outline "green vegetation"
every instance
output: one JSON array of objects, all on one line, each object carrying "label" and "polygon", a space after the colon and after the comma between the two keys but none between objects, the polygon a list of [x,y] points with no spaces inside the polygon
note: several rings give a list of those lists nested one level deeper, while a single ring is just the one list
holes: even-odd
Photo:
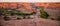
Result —
[{"label": "green vegetation", "polygon": [[30,15],[35,14],[35,12],[27,13],[25,13],[21,11],[17,12],[19,10],[15,11],[10,10],[12,11],[8,11],[8,9],[0,9],[0,13],[8,14],[12,15],[10,14],[15,15],[13,14],[20,15]]},{"label": "green vegetation", "polygon": [[13,11],[9,12],[11,14],[22,15],[32,15],[33,13],[34,12],[30,13],[26,13],[19,11],[21,12],[13,12],[15,11],[11,12]]},{"label": "green vegetation", "polygon": [[47,12],[43,9],[40,10],[41,16],[42,18],[46,18],[47,19],[49,15],[48,16]]},{"label": "green vegetation", "polygon": [[[6,16],[9,15],[22,15],[24,20],[25,18],[26,20],[26,16],[29,16],[35,14],[36,14],[36,12],[26,13],[25,13],[21,11],[9,9],[0,8],[0,16],[3,15],[5,17],[3,19],[6,21],[10,20],[10,18]],[[17,17],[18,20],[22,18],[18,17]],[[30,17],[27,18],[29,19]]]},{"label": "green vegetation", "polygon": [[17,20],[21,20],[21,18],[17,17]]},{"label": "green vegetation", "polygon": [[6,16],[4,16],[4,20],[6,21],[10,20],[10,18]]},{"label": "green vegetation", "polygon": [[35,6],[33,7],[40,10],[40,11],[41,16],[40,14],[41,18],[48,18],[49,14],[45,11],[43,6]]}]

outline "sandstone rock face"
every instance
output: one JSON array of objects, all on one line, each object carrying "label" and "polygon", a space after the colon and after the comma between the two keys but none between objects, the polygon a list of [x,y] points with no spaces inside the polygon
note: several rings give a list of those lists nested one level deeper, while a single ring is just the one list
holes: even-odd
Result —
[{"label": "sandstone rock face", "polygon": [[[6,21],[3,19],[3,17],[0,16],[0,26],[60,26],[60,21],[56,21],[56,20],[50,20],[50,18],[54,18],[54,19],[58,17],[60,17],[60,8],[59,9],[57,8],[57,9],[52,9],[51,6],[53,7],[54,6],[55,7],[55,5],[58,7],[60,4],[58,6],[56,4],[54,5],[54,3],[52,5],[48,3],[48,4],[45,5],[44,4],[41,4],[42,6],[46,6],[46,7],[50,6],[51,9],[48,8],[48,9],[47,8],[45,9],[46,11],[49,15],[48,19],[44,19],[40,17],[40,12],[39,9],[38,10],[35,10],[35,12],[38,12],[36,14],[33,15],[30,15],[31,18],[33,18],[33,19],[23,19],[23,16],[14,15],[14,16],[8,16],[11,18],[9,21]],[[23,7],[23,6],[21,6],[22,7],[16,10],[20,10],[24,12],[29,12],[30,13],[30,12],[33,12],[34,9],[30,7],[30,5],[27,4],[25,4],[25,6]],[[6,8],[9,7],[13,9],[16,9],[17,8],[17,4],[16,3],[13,4],[12,2],[9,6],[7,2],[6,7],[5,4],[4,5],[2,4],[0,5],[1,7]],[[22,20],[17,20],[17,17],[21,17],[22,18]],[[24,4],[21,4],[21,5],[24,5]],[[39,6],[40,4],[37,4]],[[2,5],[2,6],[1,5]],[[28,5],[28,6],[27,6]],[[4,7],[3,6],[4,6]],[[29,6],[29,7],[28,7]]]},{"label": "sandstone rock face", "polygon": [[60,13],[59,15],[60,11],[60,9],[59,8],[53,9],[47,9],[46,7],[45,11],[51,16],[47,17],[50,19],[51,18],[57,19],[56,18],[60,17]]}]

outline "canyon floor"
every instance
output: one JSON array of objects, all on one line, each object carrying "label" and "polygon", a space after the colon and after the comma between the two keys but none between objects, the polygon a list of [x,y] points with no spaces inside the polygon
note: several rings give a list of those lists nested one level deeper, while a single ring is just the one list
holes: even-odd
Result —
[{"label": "canyon floor", "polygon": [[40,18],[35,18],[33,19],[28,19],[16,20],[12,20],[8,21],[0,20],[0,21],[2,24],[0,25],[6,26],[60,26],[59,23],[60,25],[60,22],[55,20],[44,19]]}]

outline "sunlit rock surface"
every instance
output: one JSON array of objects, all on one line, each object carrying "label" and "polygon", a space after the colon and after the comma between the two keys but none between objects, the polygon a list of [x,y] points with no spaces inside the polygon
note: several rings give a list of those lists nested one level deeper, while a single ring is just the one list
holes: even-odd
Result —
[{"label": "sunlit rock surface", "polygon": [[[29,3],[20,3],[16,4],[18,3],[10,3],[12,4],[8,3],[3,3],[5,4],[0,3],[0,8],[3,8],[1,7],[6,8],[8,7],[8,10],[10,8],[20,10],[24,12],[30,12],[34,11],[38,13],[35,15],[30,15],[31,18],[34,18],[32,19],[25,19],[17,20],[16,17],[21,17],[22,19],[22,16],[17,16],[15,15],[11,17],[11,16],[8,17],[12,18],[8,21],[6,21],[3,19],[4,18],[0,16],[0,26],[60,26],[60,21],[55,20],[51,20],[50,18],[54,18],[54,19],[58,17],[60,17],[60,8],[58,8],[60,5],[60,3],[36,3],[36,6],[44,6],[45,9],[48,14],[50,15],[48,19],[45,19],[38,17],[39,13],[39,11],[33,10],[36,8],[32,8]],[[20,7],[21,8],[17,8],[17,5],[19,4]],[[48,8],[47,9],[47,7],[48,7]],[[52,9],[52,7],[53,7],[53,8]]]},{"label": "sunlit rock surface", "polygon": [[16,20],[4,21],[5,20],[0,21],[1,25],[6,26],[60,26],[59,23],[60,25],[59,21],[52,20],[39,18],[34,18],[36,19],[26,19],[20,20]]}]

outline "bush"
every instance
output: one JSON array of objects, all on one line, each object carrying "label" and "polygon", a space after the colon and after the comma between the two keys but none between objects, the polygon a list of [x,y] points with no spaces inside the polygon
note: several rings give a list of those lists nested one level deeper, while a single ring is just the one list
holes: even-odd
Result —
[{"label": "bush", "polygon": [[6,16],[4,16],[4,20],[6,21],[10,20],[10,18]]},{"label": "bush", "polygon": [[41,16],[43,18],[48,18],[49,14],[48,16],[48,13],[43,9],[40,10]]},{"label": "bush", "polygon": [[21,20],[21,18],[17,17],[17,20]]}]

